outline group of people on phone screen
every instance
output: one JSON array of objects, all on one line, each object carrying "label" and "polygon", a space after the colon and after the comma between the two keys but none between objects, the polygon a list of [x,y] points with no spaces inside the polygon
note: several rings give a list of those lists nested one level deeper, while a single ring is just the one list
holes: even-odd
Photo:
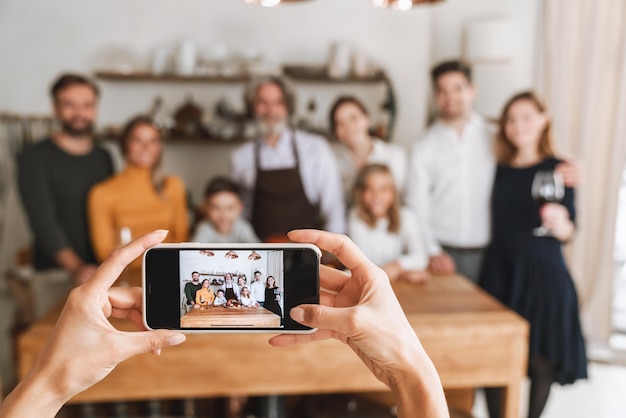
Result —
[{"label": "group of people on phone screen", "polygon": [[[194,270],[191,281],[185,283],[183,290],[185,304],[190,308],[200,309],[212,306],[237,307],[263,307],[282,317],[281,301],[282,297],[281,289],[274,277],[270,275],[263,281],[261,271],[254,271],[252,282],[248,285],[246,275],[238,275],[236,282],[231,273],[224,274],[222,283],[218,284],[216,278],[212,281],[207,278],[200,281],[200,273]],[[211,288],[211,284],[219,286],[215,291]]]}]

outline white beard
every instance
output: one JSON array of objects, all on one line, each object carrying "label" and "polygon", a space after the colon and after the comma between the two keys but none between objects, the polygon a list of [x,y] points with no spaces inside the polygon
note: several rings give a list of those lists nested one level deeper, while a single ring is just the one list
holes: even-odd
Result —
[{"label": "white beard", "polygon": [[258,119],[256,124],[259,134],[263,137],[270,137],[279,135],[286,129],[287,125],[286,121],[281,122],[270,126]]}]

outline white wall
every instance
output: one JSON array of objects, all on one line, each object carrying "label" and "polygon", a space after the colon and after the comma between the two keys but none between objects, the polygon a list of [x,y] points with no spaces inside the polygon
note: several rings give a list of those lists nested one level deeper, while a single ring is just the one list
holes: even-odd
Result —
[{"label": "white wall", "polygon": [[[510,29],[507,35],[510,36],[509,65],[482,65],[475,67],[475,82],[478,88],[477,108],[481,113],[496,117],[504,102],[514,92],[531,88],[534,80],[534,52],[541,0],[447,0],[443,3],[432,8],[431,21],[431,62],[435,63],[447,59],[458,57],[463,54],[463,38],[468,23],[487,18],[495,18],[506,19],[510,24]],[[506,85],[494,85],[494,79]],[[490,96],[487,100],[484,96]]]},{"label": "white wall", "polygon": [[165,0],[109,0],[104,2],[96,0],[32,0],[27,3],[16,0],[4,0],[0,5],[0,56],[4,63],[0,80],[0,108],[24,112],[47,112],[49,108],[47,92],[50,81],[63,70],[89,71],[110,63],[112,48],[124,48],[134,52],[139,63],[146,63],[155,46],[174,44],[182,39],[190,39],[203,49],[222,43],[237,51],[249,46],[257,47],[268,61],[321,63],[326,60],[330,41],[344,40],[360,47],[387,70],[398,87],[398,106],[402,113],[398,120],[398,137],[407,143],[423,122],[425,98],[420,92],[427,73],[430,39],[428,8],[404,14],[375,10],[365,0],[318,0],[310,3],[287,5],[272,10],[249,6],[238,0],[187,0],[180,2]]}]

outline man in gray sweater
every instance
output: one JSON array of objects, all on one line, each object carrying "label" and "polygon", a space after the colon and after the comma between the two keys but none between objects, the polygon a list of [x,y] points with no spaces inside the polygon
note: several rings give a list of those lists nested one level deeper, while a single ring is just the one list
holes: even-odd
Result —
[{"label": "man in gray sweater", "polygon": [[86,209],[86,200],[89,189],[112,174],[113,168],[110,156],[106,151],[95,144],[93,136],[94,122],[97,112],[98,88],[93,82],[79,75],[64,74],[53,85],[51,91],[55,115],[61,128],[59,132],[26,148],[18,159],[18,186],[34,239],[33,263],[36,269],[59,267],[67,271],[78,284],[88,279],[95,270],[95,260],[90,241]]}]

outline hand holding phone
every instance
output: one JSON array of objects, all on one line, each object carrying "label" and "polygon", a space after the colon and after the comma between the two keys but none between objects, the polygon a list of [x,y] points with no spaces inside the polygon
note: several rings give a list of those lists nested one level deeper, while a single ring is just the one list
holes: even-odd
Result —
[{"label": "hand holding phone", "polygon": [[[181,244],[164,244],[149,249],[144,255],[143,264],[144,286],[144,321],[147,328],[154,329],[174,329],[186,332],[263,332],[302,333],[313,332],[312,328],[295,321],[289,314],[291,308],[303,303],[319,303],[319,268],[321,253],[317,247],[311,244],[212,244],[185,243]],[[203,309],[181,309],[186,300],[198,301]],[[217,305],[213,303],[214,297],[219,301]]]}]

